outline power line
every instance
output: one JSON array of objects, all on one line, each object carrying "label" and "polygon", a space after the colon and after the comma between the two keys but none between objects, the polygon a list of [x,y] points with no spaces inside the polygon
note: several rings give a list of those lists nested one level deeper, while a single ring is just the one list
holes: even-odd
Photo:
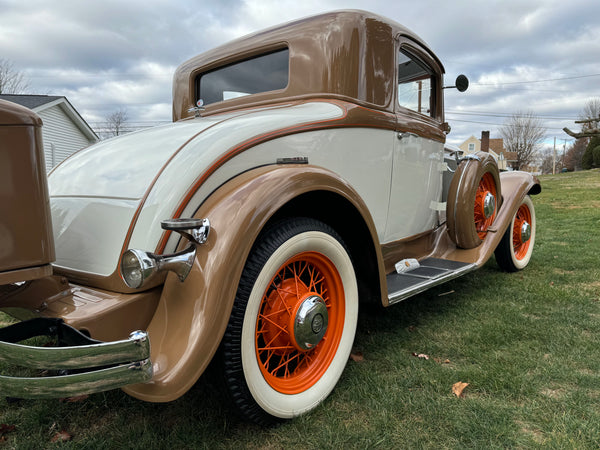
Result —
[{"label": "power line", "polygon": [[[446,114],[466,115],[471,116],[497,117],[501,118],[520,117],[527,117],[527,115],[522,115],[510,113],[488,112],[464,111],[460,111],[446,110]],[[570,117],[560,117],[541,115],[535,114],[535,117],[545,120],[560,120],[573,121],[577,119]]]},{"label": "power line", "polygon": [[[452,119],[451,122],[455,122],[468,123],[485,125],[502,126],[503,124],[487,122],[477,121],[473,121],[456,119]],[[562,131],[562,128],[546,127],[540,127],[546,130],[561,131]]]},{"label": "power line", "polygon": [[501,83],[472,83],[472,85],[477,86],[493,86],[510,85],[527,84],[548,82],[569,80],[587,78],[600,76],[600,72],[596,74],[583,75],[579,76],[567,77],[549,79],[528,81],[505,82]]}]

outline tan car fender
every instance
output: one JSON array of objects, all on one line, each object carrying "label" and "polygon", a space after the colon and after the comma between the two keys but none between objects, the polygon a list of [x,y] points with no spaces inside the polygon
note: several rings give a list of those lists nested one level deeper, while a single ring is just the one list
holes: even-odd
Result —
[{"label": "tan car fender", "polygon": [[[129,386],[123,389],[129,394],[145,401],[164,402],[176,399],[185,393],[199,378],[217,351],[228,322],[243,267],[253,244],[262,228],[280,208],[298,195],[316,190],[333,192],[348,200],[361,214],[376,245],[379,268],[383,267],[375,226],[364,203],[354,189],[333,172],[309,165],[274,165],[251,170],[233,179],[216,190],[203,204],[195,216],[209,218],[211,225],[210,235],[206,243],[197,247],[197,257],[191,272],[182,284],[172,272],[167,278],[157,309],[148,327],[154,373],[153,379],[147,383]],[[385,289],[385,275],[380,275],[381,288]]]}]

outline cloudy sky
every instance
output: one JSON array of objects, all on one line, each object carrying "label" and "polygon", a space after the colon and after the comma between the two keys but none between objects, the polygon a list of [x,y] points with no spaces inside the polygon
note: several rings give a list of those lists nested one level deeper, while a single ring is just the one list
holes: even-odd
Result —
[{"label": "cloudy sky", "polygon": [[489,130],[494,138],[507,116],[520,111],[531,111],[540,117],[547,130],[547,142],[552,142],[555,136],[560,147],[568,137],[561,128],[573,126],[587,100],[600,97],[600,0],[506,0],[500,1],[468,0],[371,0],[367,1],[309,0],[118,0],[87,1],[81,0],[0,0],[0,58],[9,59],[29,80],[31,94],[65,95],[92,126],[100,125],[107,115],[119,109],[126,109],[131,125],[148,126],[169,121],[171,117],[171,78],[176,67],[188,58],[237,37],[290,20],[330,10],[351,8],[364,9],[392,18],[410,28],[425,40],[445,64],[447,85],[463,72],[471,79],[471,88],[463,95],[453,90],[446,91],[447,119],[454,131],[448,136],[450,143],[459,144],[471,135],[480,136],[482,130]]}]

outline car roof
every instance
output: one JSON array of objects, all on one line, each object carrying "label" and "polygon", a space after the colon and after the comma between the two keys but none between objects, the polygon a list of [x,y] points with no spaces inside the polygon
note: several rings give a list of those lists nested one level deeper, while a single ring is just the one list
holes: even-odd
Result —
[{"label": "car roof", "polygon": [[393,55],[396,39],[404,39],[420,47],[434,61],[438,71],[443,73],[443,67],[436,56],[418,36],[400,24],[376,14],[359,10],[345,10],[325,13],[296,20],[242,37],[201,54],[181,64],[175,74],[173,84],[173,117],[174,121],[194,115],[187,111],[196,104],[196,78],[202,73],[260,55],[285,48],[289,49],[290,78],[287,87],[283,90],[249,96],[217,103],[206,107],[206,114],[243,106],[316,96],[346,98],[376,109],[390,110],[393,102],[390,80],[395,72]]}]

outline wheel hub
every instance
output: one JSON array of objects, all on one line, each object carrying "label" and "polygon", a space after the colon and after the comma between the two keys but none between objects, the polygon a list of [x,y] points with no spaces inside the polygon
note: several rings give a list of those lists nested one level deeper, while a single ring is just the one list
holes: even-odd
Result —
[{"label": "wheel hub", "polygon": [[527,221],[523,221],[523,222],[520,228],[520,232],[521,242],[525,243],[526,242],[531,238],[531,226]]},{"label": "wheel hub", "polygon": [[483,209],[484,217],[487,219],[491,217],[494,213],[496,208],[496,204],[495,197],[492,193],[488,191],[485,195],[483,203]]},{"label": "wheel hub", "polygon": [[315,347],[321,340],[327,331],[328,321],[328,314],[325,302],[320,296],[313,294],[309,294],[300,304],[295,315],[292,326],[295,345],[300,351],[306,351]]}]

